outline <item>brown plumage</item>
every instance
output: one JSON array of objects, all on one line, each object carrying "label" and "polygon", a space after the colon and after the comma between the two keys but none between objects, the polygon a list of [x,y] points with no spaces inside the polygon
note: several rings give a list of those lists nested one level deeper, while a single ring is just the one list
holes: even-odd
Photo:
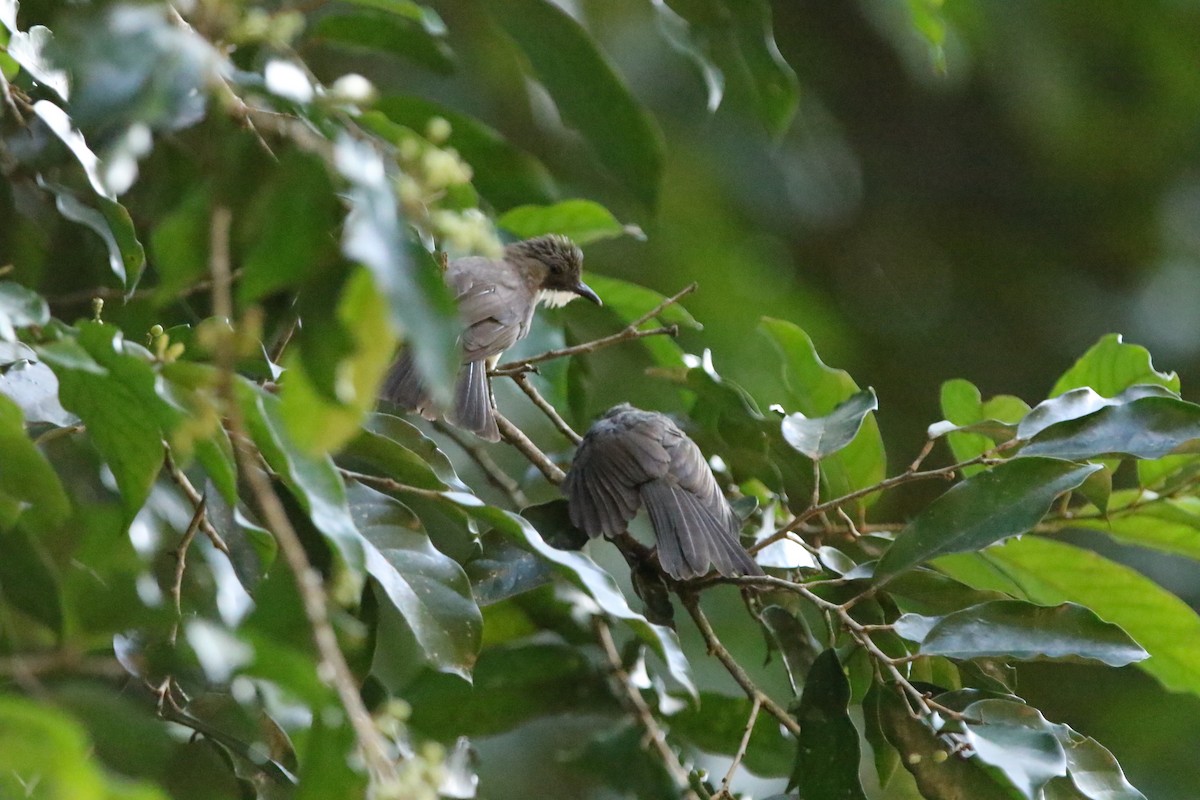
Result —
[{"label": "brown plumage", "polygon": [[602,534],[609,537],[622,533],[641,505],[645,505],[656,536],[659,561],[664,570],[677,580],[699,577],[714,569],[724,576],[764,574],[738,540],[740,522],[721,491],[701,451],[668,416],[622,404],[611,409],[587,431],[561,488],[568,497],[571,521],[593,538]]},{"label": "brown plumage", "polygon": [[403,351],[387,376],[380,396],[433,420],[442,415],[449,422],[492,442],[500,439],[493,411],[494,405],[487,373],[503,352],[527,336],[538,302],[556,307],[580,295],[600,305],[600,299],[581,279],[583,254],[566,236],[546,235],[508,245],[502,259],[470,257],[451,260],[443,278],[454,293],[464,328],[460,338],[463,364],[456,383],[453,401],[449,409],[436,408],[408,350]]}]

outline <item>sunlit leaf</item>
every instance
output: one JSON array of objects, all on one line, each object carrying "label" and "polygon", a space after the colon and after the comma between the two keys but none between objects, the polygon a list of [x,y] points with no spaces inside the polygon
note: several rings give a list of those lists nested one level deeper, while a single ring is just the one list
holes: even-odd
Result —
[{"label": "sunlit leaf", "polygon": [[1101,338],[1099,342],[1086,352],[1055,384],[1049,397],[1056,397],[1071,389],[1089,387],[1104,397],[1114,397],[1129,387],[1139,384],[1153,384],[1163,386],[1178,394],[1180,387],[1178,376],[1174,373],[1163,373],[1154,369],[1149,352],[1141,346],[1125,344],[1119,334],[1110,334]]},{"label": "sunlit leaf", "polygon": [[549,206],[523,205],[508,211],[497,219],[497,226],[521,238],[531,238],[538,235],[554,233],[566,236],[581,246],[600,240],[628,235],[644,239],[644,235],[637,226],[622,225],[608,209],[592,201],[574,198]]}]

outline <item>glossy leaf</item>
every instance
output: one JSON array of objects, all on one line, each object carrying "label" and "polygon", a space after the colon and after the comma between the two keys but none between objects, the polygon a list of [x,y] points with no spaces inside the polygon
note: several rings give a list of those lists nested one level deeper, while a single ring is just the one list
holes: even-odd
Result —
[{"label": "glossy leaf", "polygon": [[1089,800],[1145,800],[1145,796],[1128,782],[1120,766],[1111,753],[1094,739],[1080,734],[1063,724],[1051,726],[1065,753],[1069,777],[1056,779],[1051,783],[1068,780],[1078,793]]},{"label": "glossy leaf", "polygon": [[1022,439],[1031,439],[1046,429],[1058,423],[1087,416],[1107,407],[1123,405],[1144,397],[1178,397],[1178,394],[1164,387],[1152,384],[1134,385],[1114,397],[1104,397],[1088,387],[1073,389],[1038,404],[1021,420],[1017,428],[1017,436]]},{"label": "glossy leaf", "polygon": [[59,186],[46,184],[55,195],[57,208],[63,216],[92,230],[102,239],[108,252],[109,268],[126,290],[131,291],[136,287],[146,263],[144,250],[137,238],[129,212],[116,201],[102,195],[93,198],[97,208],[88,205],[67,188]]},{"label": "glossy leaf", "polygon": [[1114,397],[1130,387],[1139,384],[1153,384],[1162,386],[1178,394],[1180,387],[1178,376],[1174,373],[1163,373],[1154,369],[1149,352],[1141,346],[1126,344],[1119,334],[1110,334],[1103,337],[1079,359],[1055,384],[1049,397],[1056,397],[1071,389],[1089,387],[1104,397]]},{"label": "glossy leaf", "polygon": [[1137,665],[1171,690],[1200,694],[1200,617],[1186,603],[1132,569],[1072,545],[1037,537],[1025,537],[978,555],[961,555],[940,559],[935,566],[960,580],[976,587],[1003,591],[1045,606],[1074,601],[1093,610],[1100,618],[1120,626],[1151,655]]},{"label": "glossy leaf", "polygon": [[[564,11],[546,0],[492,0],[486,5],[507,32],[523,50],[536,76],[548,91],[567,124],[577,128],[592,147],[600,160],[643,205],[649,208],[655,205],[665,149],[662,134],[651,116],[637,102],[605,56],[597,49],[594,41],[580,25]],[[544,47],[546,41],[554,41],[555,47]]]},{"label": "glossy leaf", "polygon": [[522,239],[552,233],[566,236],[581,246],[605,239],[628,235],[644,239],[644,234],[635,226],[621,224],[608,209],[590,200],[572,199],[548,206],[523,205],[509,210],[497,219],[497,226]]},{"label": "glossy leaf", "polygon": [[1081,460],[1106,455],[1121,455],[1152,460],[1176,452],[1194,452],[1200,449],[1200,406],[1169,396],[1145,396],[1120,405],[1109,405],[1087,416],[1054,424],[1040,431],[1022,451],[1023,455],[1039,455]]},{"label": "glossy leaf", "polygon": [[966,721],[966,738],[978,759],[999,771],[1028,800],[1038,800],[1041,790],[1051,778],[1066,775],[1067,761],[1063,748],[1055,734],[1054,729],[1037,710],[1023,704],[1005,700],[987,699],[972,704],[963,711]]},{"label": "glossy leaf", "polygon": [[873,390],[869,389],[857,393],[841,403],[830,413],[821,417],[809,418],[800,413],[789,414],[782,422],[782,430],[785,440],[798,451],[809,458],[816,460],[826,458],[847,446],[855,438],[868,414],[878,409],[878,402]]},{"label": "glossy leaf", "polygon": [[1103,621],[1091,610],[1072,602],[1052,607],[1039,606],[1017,600],[998,600],[963,609],[936,620],[930,628],[914,640],[920,642],[920,653],[960,659],[995,656],[1024,660],[1094,660],[1113,666],[1124,666],[1147,658],[1148,654],[1117,626]]},{"label": "glossy leaf", "polygon": [[466,575],[458,564],[435,549],[416,523],[412,513],[397,501],[360,484],[352,483],[348,488],[349,506],[356,525],[366,540],[364,547],[366,569],[382,588],[394,607],[401,615],[431,665],[438,670],[468,678],[480,644],[482,620]]},{"label": "glossy leaf", "polygon": [[45,325],[49,320],[49,309],[44,299],[29,289],[11,281],[0,281],[0,340],[16,342],[16,330],[34,325]]},{"label": "glossy leaf", "polygon": [[[748,722],[751,704],[745,697],[732,697],[704,691],[697,702],[668,717],[671,734],[677,736],[703,751],[732,757],[737,751]],[[760,711],[751,734],[744,761],[746,768],[760,776],[783,777],[791,773],[795,756],[795,741],[766,713]]]},{"label": "glossy leaf", "polygon": [[27,512],[41,524],[55,524],[64,520],[70,512],[69,500],[51,464],[27,436],[21,411],[15,402],[4,395],[0,395],[0,453],[4,454],[0,462],[0,496],[29,505]]},{"label": "glossy leaf", "polygon": [[858,775],[859,763],[859,736],[847,712],[850,695],[850,687],[836,652],[830,648],[816,658],[805,681],[797,716],[801,728],[794,767],[788,788],[798,787],[802,796],[844,798],[848,800],[865,799]]},{"label": "glossy leaf", "polygon": [[14,401],[19,406],[26,423],[44,422],[63,427],[78,423],[78,417],[65,410],[58,399],[58,381],[52,370],[39,360],[35,351],[23,343],[0,341],[0,392]]},{"label": "glossy leaf", "polygon": [[[802,413],[810,417],[819,417],[832,412],[838,405],[861,390],[847,372],[827,367],[817,354],[813,343],[806,333],[794,324],[783,320],[764,318],[759,326],[779,356],[785,395],[770,400],[782,404],[786,411]],[[873,485],[883,479],[886,465],[883,443],[876,420],[867,416],[852,443],[821,462],[821,478],[827,497],[835,497]]]},{"label": "glossy leaf", "polygon": [[1058,496],[1081,485],[1087,476],[1100,469],[1100,465],[1081,465],[1049,458],[1026,458],[1006,462],[966,480],[950,489],[927,507],[902,530],[876,566],[875,579],[877,585],[904,571],[940,555],[978,550],[1005,538],[1029,531],[1045,514]]},{"label": "glossy leaf", "polygon": [[803,616],[795,614],[780,606],[772,605],[762,609],[761,619],[775,646],[781,654],[793,691],[799,693],[814,661],[821,651],[821,643],[815,638]]}]

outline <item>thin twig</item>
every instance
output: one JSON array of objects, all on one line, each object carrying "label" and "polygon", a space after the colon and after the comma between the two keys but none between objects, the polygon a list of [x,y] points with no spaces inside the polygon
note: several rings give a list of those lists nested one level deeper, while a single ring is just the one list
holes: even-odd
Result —
[{"label": "thin twig", "polygon": [[84,424],[77,424],[58,428],[53,428],[43,433],[35,439],[34,444],[39,446],[63,437],[69,436],[85,430]]},{"label": "thin twig", "polygon": [[640,326],[697,289],[697,283],[692,283],[674,295],[665,299],[652,309],[630,323],[620,331],[608,336],[574,346],[547,351],[538,355],[502,364],[491,371],[492,376],[527,372],[536,364],[559,358],[589,353],[618,343],[656,335],[667,335],[674,336],[678,334],[678,325],[667,325],[652,329],[640,330]]},{"label": "thin twig", "polygon": [[755,697],[746,725],[744,733],[732,762],[722,782],[719,790],[714,796],[713,800],[721,800],[725,798],[732,798],[729,787],[736,772],[746,752],[761,706],[759,699]]},{"label": "thin twig", "polygon": [[773,716],[794,735],[798,736],[800,732],[800,725],[791,715],[757,687],[749,676],[718,639],[708,620],[699,607],[699,599],[697,594],[689,592],[680,596],[684,606],[692,617],[706,643],[709,653],[717,658],[752,701],[758,701],[766,711]]},{"label": "thin twig", "polygon": [[518,509],[528,506],[528,499],[520,487],[519,483],[506,473],[491,457],[484,447],[471,438],[459,434],[455,428],[439,420],[432,422],[434,428],[451,440],[479,466],[486,479],[509,497],[514,507]]},{"label": "thin twig", "polygon": [[552,483],[557,485],[565,479],[565,472],[551,461],[519,428],[498,412],[495,412],[495,418],[502,437],[517,449]]},{"label": "thin twig", "polygon": [[561,417],[557,411],[537,390],[532,384],[526,373],[513,373],[509,375],[520,389],[527,395],[537,408],[543,412],[560,432],[575,445],[579,445],[583,438]]},{"label": "thin twig", "polygon": [[[233,365],[235,361],[234,343],[229,331],[217,340],[217,357],[220,395],[223,399],[239,472],[249,486],[264,524],[272,532],[295,579],[319,658],[318,673],[332,684],[352,726],[369,773],[377,781],[390,785],[397,779],[395,764],[363,701],[354,677],[340,649],[327,606],[328,600],[319,574],[312,566],[302,543],[268,477],[258,466],[259,454],[246,434],[245,423],[235,394]],[[232,321],[233,309],[231,292],[229,242],[231,215],[226,207],[217,207],[213,212],[211,226],[210,270],[213,281],[213,311],[218,318]]]},{"label": "thin twig", "polygon": [[172,480],[184,494],[192,505],[200,514],[200,528],[215,547],[227,557],[233,558],[226,543],[208,518],[205,506],[205,497],[197,491],[184,472],[175,464],[170,449],[166,448],[164,459],[168,474]]},{"label": "thin twig", "polygon": [[418,487],[396,481],[390,478],[362,473],[347,469],[339,468],[339,473],[344,477],[352,479],[365,484],[373,485],[385,490],[413,494],[432,499],[444,499],[444,494],[440,491]]},{"label": "thin twig", "polygon": [[684,790],[683,797],[693,800],[701,800],[689,787],[689,774],[667,741],[665,732],[658,723],[652,711],[624,668],[607,621],[600,615],[593,618],[595,633],[608,662],[610,675],[620,688],[626,702],[645,731],[648,739],[658,753],[666,769],[676,784],[676,788]]},{"label": "thin twig", "polygon": [[182,587],[183,579],[186,568],[186,559],[187,553],[205,517],[205,502],[203,498],[196,506],[191,520],[174,553],[176,563],[171,593],[175,611],[175,619],[168,637],[168,642],[173,646],[176,642],[183,615],[182,608]]}]

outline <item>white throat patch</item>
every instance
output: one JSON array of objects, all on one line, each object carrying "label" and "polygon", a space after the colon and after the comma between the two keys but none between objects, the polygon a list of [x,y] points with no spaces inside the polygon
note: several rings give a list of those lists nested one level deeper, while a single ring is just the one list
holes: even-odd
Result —
[{"label": "white throat patch", "polygon": [[539,291],[537,300],[547,307],[554,308],[563,306],[578,297],[576,293],[568,291],[556,290],[546,290],[544,289]]}]

